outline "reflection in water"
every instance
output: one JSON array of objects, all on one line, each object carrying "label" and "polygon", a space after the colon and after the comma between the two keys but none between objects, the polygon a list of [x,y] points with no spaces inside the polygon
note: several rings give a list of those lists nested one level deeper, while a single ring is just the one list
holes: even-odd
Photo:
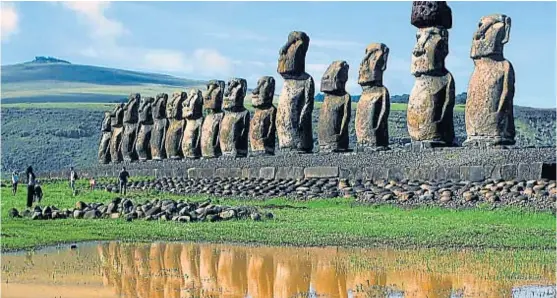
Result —
[{"label": "reflection in water", "polygon": [[50,297],[54,296],[73,297],[312,297],[537,297],[554,297],[553,283],[555,276],[552,266],[545,266],[535,262],[517,264],[512,252],[475,253],[464,251],[443,252],[424,250],[405,250],[318,248],[257,247],[185,243],[127,243],[110,242],[82,244],[77,251],[49,249],[35,253],[3,254],[2,259],[2,297]]}]

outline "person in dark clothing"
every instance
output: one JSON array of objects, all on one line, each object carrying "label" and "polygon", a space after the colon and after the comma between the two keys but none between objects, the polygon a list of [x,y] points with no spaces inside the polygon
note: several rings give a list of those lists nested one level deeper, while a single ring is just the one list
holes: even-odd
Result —
[{"label": "person in dark clothing", "polygon": [[17,191],[17,186],[19,182],[19,173],[16,171],[15,170],[12,174],[12,192],[14,196],[16,195]]},{"label": "person in dark clothing", "polygon": [[27,207],[31,209],[34,197],[34,195],[35,181],[36,177],[31,166],[29,166],[26,171],[27,183]]},{"label": "person in dark clothing", "polygon": [[40,203],[42,201],[43,195],[42,189],[38,182],[37,183],[34,188],[34,201]]},{"label": "person in dark clothing", "polygon": [[130,176],[128,172],[126,171],[125,167],[122,167],[122,171],[119,174],[119,190],[121,195],[122,193],[125,195],[126,195],[127,185],[129,176]]}]

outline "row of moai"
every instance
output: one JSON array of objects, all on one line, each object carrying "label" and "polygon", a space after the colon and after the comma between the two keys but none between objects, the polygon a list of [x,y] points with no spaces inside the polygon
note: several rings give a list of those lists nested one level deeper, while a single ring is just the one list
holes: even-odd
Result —
[{"label": "row of moai", "polygon": [[[314,80],[305,70],[305,59],[310,39],[305,32],[294,31],[289,34],[287,43],[280,49],[277,70],[284,80],[277,107],[272,104],[275,87],[275,79],[267,76],[261,78],[252,93],[252,101],[255,111],[253,119],[243,105],[247,90],[246,79],[232,78],[225,89],[224,81],[210,81],[204,94],[198,89],[173,94],[170,100],[166,94],[140,99],[139,94],[132,95],[127,103],[117,106],[114,111],[105,113],[102,129],[103,133],[99,150],[100,163],[153,159],[212,158],[221,156],[246,157],[251,148],[250,155],[274,155],[276,135],[280,150],[311,153],[313,148],[312,114],[314,106]],[[455,102],[455,80],[444,64],[448,53],[448,31],[452,26],[452,11],[444,1],[414,1],[412,9],[411,24],[418,28],[415,46],[412,53],[411,73],[415,76],[415,83],[411,92],[407,112],[407,124],[412,143],[424,147],[454,146],[453,110]],[[514,72],[511,63],[503,58],[503,45],[508,42],[511,22],[509,17],[500,14],[483,17],[473,37],[471,54],[475,67],[469,83],[465,115],[467,138],[463,146],[493,146],[514,144],[515,132],[513,112]],[[383,84],[383,74],[387,67],[389,48],[383,43],[372,43],[366,48],[364,57],[360,64],[358,81],[363,90],[356,109],[355,126],[358,150],[386,150],[389,144],[388,121],[390,108],[389,91]],[[318,126],[318,143],[321,152],[341,152],[349,150],[349,124],[351,120],[351,98],[345,88],[349,67],[346,61],[334,61],[325,72],[321,81],[321,90],[324,94],[324,101],[320,111]]]}]

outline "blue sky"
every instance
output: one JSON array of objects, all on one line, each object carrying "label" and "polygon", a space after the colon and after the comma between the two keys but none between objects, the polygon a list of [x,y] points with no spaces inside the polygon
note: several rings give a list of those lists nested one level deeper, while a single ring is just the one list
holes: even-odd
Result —
[{"label": "blue sky", "polygon": [[[413,83],[410,67],[411,52],[415,41],[416,29],[410,24],[411,2],[64,2],[2,2],[2,65],[11,64],[32,60],[34,56],[43,55],[58,57],[75,63],[163,73],[194,79],[228,78],[234,76],[246,78],[252,88],[260,76],[271,75],[277,79],[277,94],[282,83],[276,69],[279,48],[284,44],[290,31],[299,30],[306,32],[311,38],[305,69],[314,77],[318,91],[320,78],[327,67],[333,60],[346,60],[351,67],[347,88],[351,94],[359,94],[362,90],[356,83],[359,64],[367,44],[374,42],[383,42],[391,49],[384,82],[392,95],[410,93]],[[505,47],[505,57],[513,64],[516,74],[515,104],[539,107],[556,107],[556,2],[448,2],[453,12],[453,27],[449,32],[450,52],[446,61],[447,67],[455,77],[457,94],[466,90],[473,65],[469,55],[472,36],[482,15],[504,13],[512,18],[511,40]]]}]

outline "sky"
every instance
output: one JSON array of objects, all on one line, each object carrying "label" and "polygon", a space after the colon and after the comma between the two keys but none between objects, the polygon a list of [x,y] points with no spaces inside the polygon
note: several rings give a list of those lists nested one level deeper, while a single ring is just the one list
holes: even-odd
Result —
[{"label": "sky", "polygon": [[[378,42],[386,44],[390,49],[384,83],[391,95],[409,94],[415,79],[410,73],[411,54],[417,29],[410,24],[411,2],[1,2],[1,65],[31,61],[36,56],[51,56],[79,64],[92,65],[168,74],[191,79],[228,79],[232,77],[242,77],[248,80],[248,87],[255,87],[258,78],[267,75],[274,76],[277,81],[276,93],[280,92],[282,80],[276,71],[279,48],[286,42],[289,31],[304,31],[310,36],[310,44],[306,59],[306,71],[313,76],[318,91],[323,73],[333,60],[346,60],[350,66],[347,90],[352,94],[361,94],[361,88],[357,83],[358,67],[368,44]],[[512,21],[510,40],[505,46],[504,55],[513,65],[516,79],[514,103],[518,105],[552,108],[556,108],[556,2],[448,2],[453,14],[453,28],[449,30],[449,53],[445,65],[455,78],[457,94],[466,91],[474,63],[469,57],[472,37],[482,16],[497,13],[509,15]]]}]

